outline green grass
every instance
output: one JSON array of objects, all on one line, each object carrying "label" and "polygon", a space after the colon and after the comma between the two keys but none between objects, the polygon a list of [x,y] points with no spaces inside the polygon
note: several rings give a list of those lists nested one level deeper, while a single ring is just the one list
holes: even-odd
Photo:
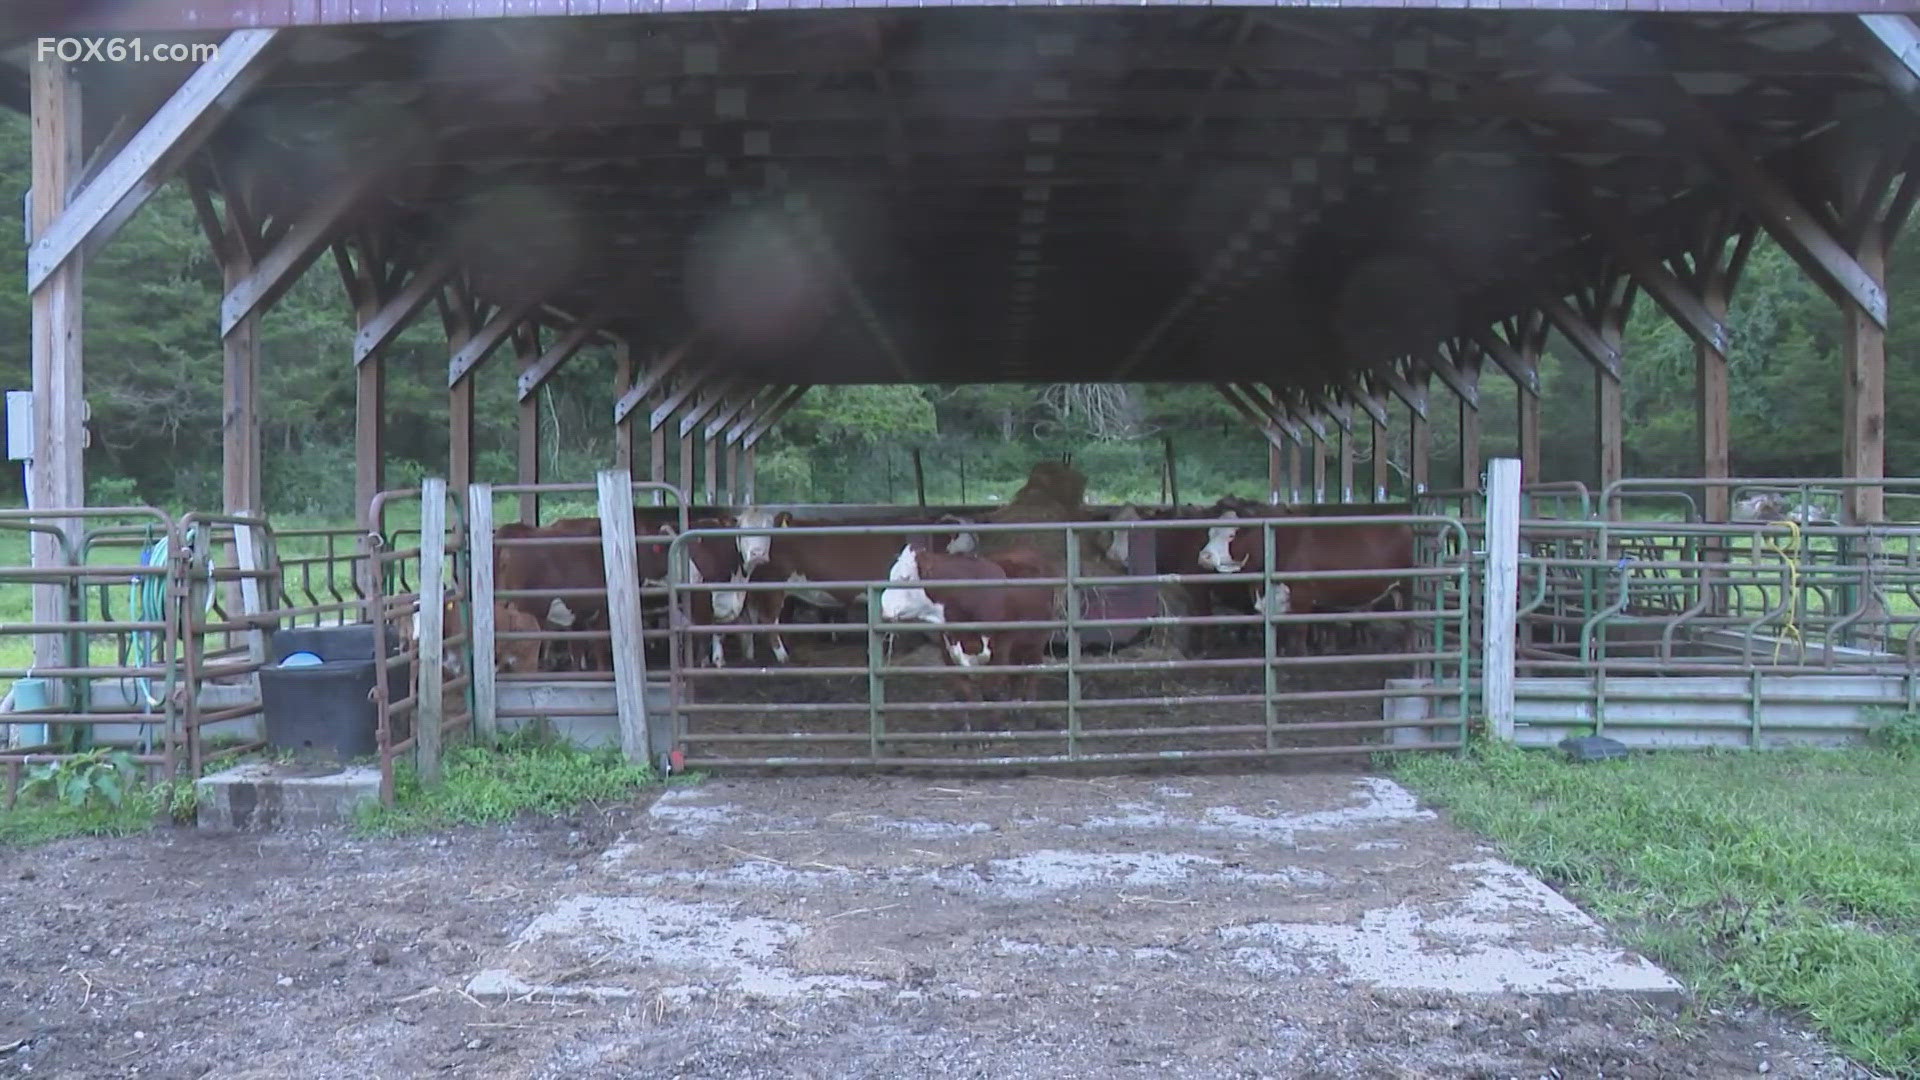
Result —
[{"label": "green grass", "polygon": [[425,789],[412,769],[401,767],[396,778],[396,806],[364,806],[355,825],[364,836],[400,836],[432,831],[454,826],[503,824],[526,814],[559,815],[589,804],[623,801],[657,780],[649,766],[625,761],[616,750],[588,751],[535,735],[517,736],[497,749],[471,745],[449,750],[444,759],[442,785]]},{"label": "green grass", "polygon": [[93,836],[120,837],[147,832],[170,816],[174,821],[191,822],[195,811],[193,785],[182,780],[167,784],[142,786],[132,790],[117,808],[100,799],[90,799],[84,806],[72,806],[50,797],[23,796],[13,809],[0,811],[0,846],[25,846],[65,839]]},{"label": "green grass", "polygon": [[1920,753],[1884,750],[1641,755],[1620,763],[1573,765],[1554,755],[1479,744],[1469,756],[1402,758],[1397,773],[1425,797],[1450,809],[1455,821],[1493,837],[1507,856],[1561,887],[1621,932],[1632,946],[1663,963],[1711,1000],[1753,1000],[1805,1015],[1856,1060],[1897,1075],[1920,1077],[1920,798]]}]

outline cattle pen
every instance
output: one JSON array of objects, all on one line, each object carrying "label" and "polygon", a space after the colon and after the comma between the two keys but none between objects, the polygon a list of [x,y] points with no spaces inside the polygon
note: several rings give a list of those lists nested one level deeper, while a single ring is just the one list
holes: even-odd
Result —
[{"label": "cattle pen", "polygon": [[[431,780],[444,745],[536,721],[675,767],[972,768],[1254,760],[1461,747],[1474,730],[1536,746],[1589,730],[1643,746],[1780,745],[1856,740],[1880,711],[1916,708],[1917,482],[1886,477],[1887,255],[1920,195],[1920,29],[1898,0],[1345,4],[815,8],[742,11],[712,3],[173,0],[123,4],[17,3],[0,49],[0,100],[33,118],[27,276],[34,325],[29,510],[0,512],[32,554],[0,580],[33,590],[32,620],[0,628],[34,647],[0,716],[9,798],[23,768],[100,743],[131,746],[156,770],[192,773],[261,745],[259,679],[274,631],[306,622],[373,626],[384,792],[409,758]],[[1197,383],[1224,400],[1267,454],[1264,500],[1141,506],[1069,495],[1024,518],[997,504],[895,507],[774,504],[757,493],[761,444],[815,386]],[[220,514],[86,506],[83,268],[129,217],[167,183],[184,185],[223,278],[224,479]],[[1730,468],[1729,302],[1762,233],[1831,298],[1840,316],[1841,439],[1834,478],[1739,478]],[[331,260],[351,301],[356,442],[352,528],[277,530],[261,496],[260,318],[303,273]],[[1644,299],[1686,333],[1697,373],[1697,478],[1626,476],[1627,313]],[[388,482],[388,351],[430,306],[446,335],[447,466],[415,487]],[[587,349],[611,352],[611,471],[559,481],[542,452],[541,388]],[[1595,401],[1592,484],[1542,475],[1540,367],[1550,341],[1590,369]],[[513,484],[476,480],[476,371],[508,351],[517,365]],[[894,572],[913,547],[995,564],[975,583],[943,583],[935,620],[885,619],[886,593],[929,584]],[[1515,456],[1483,460],[1482,371],[1516,388]],[[191,64],[67,54],[59,41],[119,34],[183,46]],[[1328,535],[1407,544],[1407,556],[1355,564]],[[945,618],[1045,592],[1045,618]],[[1459,436],[1454,460],[1433,461],[1433,427],[1445,415]],[[1040,640],[1041,662],[1010,665],[995,643]]]}]

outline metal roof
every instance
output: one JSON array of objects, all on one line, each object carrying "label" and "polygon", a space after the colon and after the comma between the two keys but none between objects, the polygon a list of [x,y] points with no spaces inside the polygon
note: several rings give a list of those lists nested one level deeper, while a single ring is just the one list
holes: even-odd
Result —
[{"label": "metal roof", "polygon": [[[450,244],[462,252],[481,292],[503,305],[536,293],[578,316],[597,312],[643,347],[670,344],[696,321],[723,328],[715,355],[749,375],[786,382],[1259,380],[1316,387],[1532,305],[1541,288],[1598,262],[1590,222],[1568,207],[1569,187],[1585,188],[1634,215],[1662,249],[1693,243],[1693,210],[1721,198],[1715,175],[1671,118],[1677,94],[1700,105],[1755,158],[1907,124],[1852,34],[1853,19],[1824,16],[1173,7],[1049,8],[968,8],[504,19],[305,28],[212,144],[229,177],[246,181],[256,210],[290,219],[368,162],[403,153],[360,211],[360,224],[404,238],[421,261]],[[311,2],[68,7],[73,19],[195,20],[201,28],[277,21],[359,23],[426,14],[640,9],[627,4]],[[92,104],[166,92],[165,65],[83,65]]]}]

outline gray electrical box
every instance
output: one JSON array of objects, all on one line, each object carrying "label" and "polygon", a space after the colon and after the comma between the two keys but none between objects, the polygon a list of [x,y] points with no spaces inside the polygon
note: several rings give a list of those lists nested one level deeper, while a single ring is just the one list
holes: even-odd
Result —
[{"label": "gray electrical box", "polygon": [[33,396],[31,391],[6,391],[6,432],[7,452],[9,460],[22,461],[32,459],[34,443]]}]

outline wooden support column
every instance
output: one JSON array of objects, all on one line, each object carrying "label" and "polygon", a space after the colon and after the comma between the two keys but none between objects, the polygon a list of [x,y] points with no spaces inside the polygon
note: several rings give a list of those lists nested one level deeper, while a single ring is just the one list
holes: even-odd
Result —
[{"label": "wooden support column", "polygon": [[[630,475],[634,474],[634,445],[633,416],[631,412],[614,422],[615,466]],[[635,366],[629,341],[623,336],[615,339],[614,349],[615,369],[615,394],[616,400],[624,395],[634,384]]]},{"label": "wooden support column", "polygon": [[[1575,293],[1573,306],[1559,297],[1541,297],[1541,308],[1550,323],[1593,365],[1595,382],[1595,475],[1601,490],[1624,475],[1624,438],[1621,391],[1624,363],[1624,328],[1639,289],[1645,288],[1657,303],[1700,347],[1721,351],[1725,346],[1725,328],[1670,271],[1646,254],[1638,243],[1601,222],[1618,257],[1598,267],[1589,284]],[[1616,501],[1602,510],[1610,516],[1617,507]]]},{"label": "wooden support column", "polygon": [[[1843,388],[1843,474],[1850,479],[1876,480],[1885,476],[1885,420],[1886,330],[1858,305],[1847,305],[1842,314],[1844,383]],[[1850,521],[1857,524],[1884,522],[1884,489],[1878,486],[1846,488],[1845,510]],[[1877,231],[1862,240],[1853,250],[1857,263],[1878,282],[1885,280],[1886,244]]]},{"label": "wooden support column", "polygon": [[[222,433],[223,437],[223,509],[230,514],[256,513],[263,510],[261,421],[258,406],[260,357],[257,313],[249,313],[232,326],[222,337],[223,371]],[[235,245],[222,260],[223,282],[230,289],[250,274],[254,262],[244,245]]]},{"label": "wooden support column", "polygon": [[1450,385],[1459,399],[1459,450],[1460,488],[1472,492],[1482,491],[1482,454],[1478,388],[1483,356],[1478,347],[1470,343],[1457,342],[1452,345],[1452,356],[1437,355],[1433,358],[1434,370]]},{"label": "wooden support column", "polygon": [[[1844,214],[1839,242],[1865,276],[1868,292],[1883,292],[1889,253],[1920,192],[1920,163],[1912,151],[1913,141],[1896,139],[1885,146],[1862,146],[1842,168],[1840,197],[1835,200]],[[1886,327],[1849,296],[1842,298],[1843,432],[1842,459],[1845,476],[1874,481],[1885,476],[1886,372]],[[1885,521],[1884,488],[1876,485],[1847,489],[1843,505],[1850,522],[1875,523]],[[1886,194],[1897,174],[1901,179],[1890,200]],[[1911,63],[1916,59],[1909,54],[1902,62]]]},{"label": "wooden support column", "polygon": [[1541,456],[1539,360],[1544,351],[1548,323],[1543,313],[1530,312],[1517,318],[1506,320],[1502,327],[1504,334],[1487,331],[1478,336],[1487,353],[1515,382],[1517,447],[1523,484],[1541,482]]},{"label": "wooden support column", "polygon": [[[537,484],[541,482],[540,425],[540,393],[537,389],[520,397],[518,404],[517,479],[518,484]],[[541,350],[537,325],[529,323],[519,328],[512,335],[523,376],[533,374],[539,362]],[[531,525],[539,523],[540,497],[536,492],[521,492],[518,499],[520,521]]]},{"label": "wooden support column", "polygon": [[[473,481],[474,393],[473,369],[469,367],[451,380],[449,388],[449,449],[448,484],[454,491],[467,491]],[[466,290],[457,283],[450,283],[439,302],[449,350],[456,356],[464,351],[472,339],[477,321]]]},{"label": "wooden support column", "polygon": [[1390,458],[1391,452],[1391,433],[1387,426],[1376,421],[1370,424],[1371,438],[1371,477],[1373,489],[1372,501],[1378,503],[1387,501],[1392,479]]},{"label": "wooden support column", "polygon": [[1416,497],[1424,493],[1430,486],[1431,424],[1426,415],[1409,406],[1409,490],[1411,495]]},{"label": "wooden support column", "polygon": [[[1728,316],[1731,295],[1758,231],[1755,225],[1727,211],[1713,216],[1704,227],[1699,251],[1695,252],[1693,282],[1703,308],[1711,318],[1724,323]],[[1700,449],[1701,477],[1708,479],[1731,478],[1730,443],[1731,409],[1727,350],[1696,338],[1696,433]],[[1706,521],[1723,522],[1731,518],[1731,487],[1715,485],[1705,488],[1703,509]]]},{"label": "wooden support column", "polygon": [[[34,412],[33,457],[27,471],[30,506],[55,509],[85,506],[82,260],[70,259],[57,263],[31,292],[31,368]],[[32,233],[38,244],[67,208],[71,187],[82,166],[80,89],[70,67],[54,58],[34,58],[29,71],[31,119]],[[64,590],[56,586],[33,589],[33,613],[36,622],[56,622],[71,619]],[[65,640],[57,635],[34,636],[34,666],[46,668],[62,666],[66,655]],[[36,532],[31,543],[33,566],[60,566],[69,562],[52,538]],[[51,521],[76,547],[84,523],[73,519]]]},{"label": "wooden support column", "polygon": [[1268,446],[1269,505],[1277,505],[1282,503],[1283,463],[1283,443],[1270,440]]},{"label": "wooden support column", "polygon": [[1327,468],[1328,464],[1326,435],[1323,429],[1315,432],[1311,458],[1311,484],[1314,503],[1323,503],[1327,501]]}]

